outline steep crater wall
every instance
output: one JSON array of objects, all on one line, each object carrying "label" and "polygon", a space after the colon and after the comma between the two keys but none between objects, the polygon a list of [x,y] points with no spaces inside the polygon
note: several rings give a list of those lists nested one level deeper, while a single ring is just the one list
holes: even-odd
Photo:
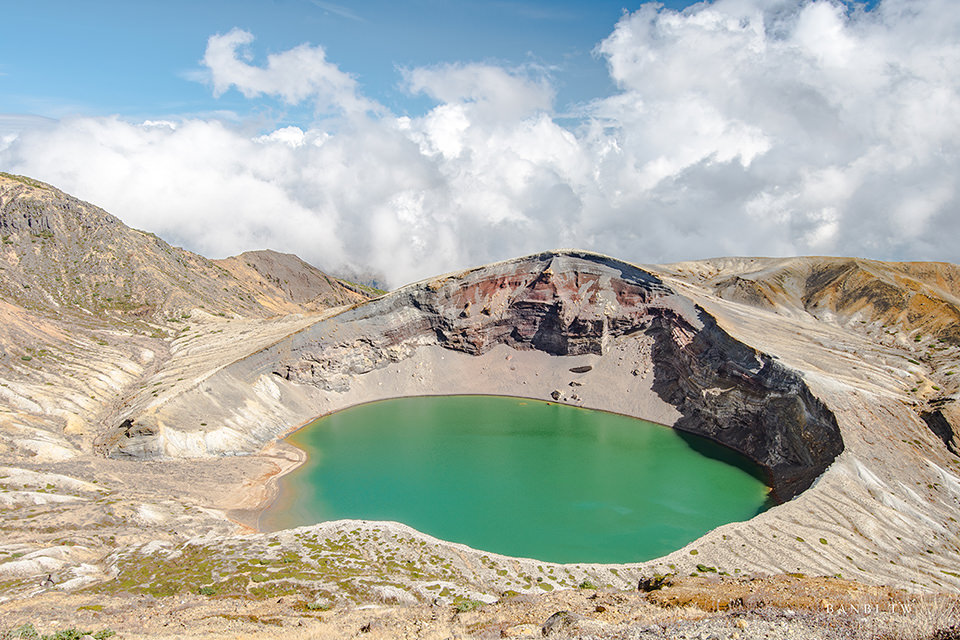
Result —
[{"label": "steep crater wall", "polygon": [[807,488],[844,448],[835,417],[808,389],[800,375],[726,334],[708,313],[674,292],[653,275],[635,267],[592,253],[549,253],[490,266],[414,285],[300,333],[278,351],[269,371],[288,381],[336,392],[346,391],[355,377],[415,355],[417,347],[430,344],[478,356],[501,344],[520,350],[536,350],[557,356],[591,354],[603,357],[615,341],[652,338],[653,391],[681,414],[673,428],[713,439],[752,458],[767,470],[777,497],[785,501]]},{"label": "steep crater wall", "polygon": [[701,312],[702,329],[691,333],[683,319],[665,314],[658,317],[650,331],[655,337],[653,356],[655,376],[654,391],[667,402],[677,407],[682,416],[672,425],[675,429],[707,437],[745,454],[762,465],[769,472],[776,499],[786,500],[807,489],[843,449],[843,442],[834,416],[824,404],[811,393],[799,374],[771,358],[735,340],[725,333],[707,313]]}]

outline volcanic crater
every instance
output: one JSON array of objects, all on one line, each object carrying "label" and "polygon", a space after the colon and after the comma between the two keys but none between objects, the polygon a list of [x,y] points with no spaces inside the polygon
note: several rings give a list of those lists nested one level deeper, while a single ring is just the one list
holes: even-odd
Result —
[{"label": "volcanic crater", "polygon": [[[960,354],[960,267],[934,263],[890,263],[844,258],[727,258],[676,264],[638,266],[582,250],[551,251],[432,278],[369,300],[370,288],[331,278],[292,256],[262,251],[213,262],[126,227],[106,212],[29,178],[0,174],[0,501],[5,539],[0,545],[0,615],[17,616],[18,606],[51,612],[49,596],[95,607],[97,598],[182,597],[320,598],[331,604],[495,602],[506,593],[538,594],[590,584],[606,589],[633,589],[656,576],[802,574],[943,593],[960,590],[960,458],[957,443]],[[554,564],[503,556],[432,538],[399,523],[345,520],[268,533],[258,531],[258,516],[275,495],[277,477],[295,467],[304,456],[282,438],[318,416],[366,402],[410,395],[507,394],[621,413],[702,435],[749,456],[767,471],[778,505],[746,521],[722,526],[664,557],[632,564]],[[220,602],[200,600],[197,612]]]}]

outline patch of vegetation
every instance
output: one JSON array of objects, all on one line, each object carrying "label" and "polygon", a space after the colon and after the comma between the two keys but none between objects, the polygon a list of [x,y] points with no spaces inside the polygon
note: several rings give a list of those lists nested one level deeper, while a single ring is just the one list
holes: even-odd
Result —
[{"label": "patch of vegetation", "polygon": [[468,600],[460,600],[454,603],[454,608],[458,613],[462,613],[478,609],[482,607],[485,603],[475,600]]},{"label": "patch of vegetation", "polygon": [[381,296],[387,293],[387,291],[374,286],[352,282],[352,281],[341,279],[339,280],[350,288],[358,289],[369,294],[376,296]]},{"label": "patch of vegetation", "polygon": [[0,176],[16,181],[28,186],[40,189],[48,190],[47,186],[40,182],[24,176],[12,174],[4,172],[0,172]]},{"label": "patch of vegetation", "polygon": [[596,590],[597,588],[595,584],[588,580],[583,580],[578,586],[579,589],[585,589]]},{"label": "patch of vegetation", "polygon": [[116,632],[108,629],[104,629],[96,632],[87,631],[83,631],[73,628],[56,632],[53,634],[40,634],[31,623],[27,623],[5,632],[0,633],[0,640],[78,640],[84,636],[91,636],[97,640],[103,640],[115,636]]},{"label": "patch of vegetation", "polygon": [[250,614],[218,614],[218,617],[232,621],[243,621],[261,625],[282,626],[283,623],[281,619],[277,618],[265,618]]},{"label": "patch of vegetation", "polygon": [[263,546],[248,547],[242,544],[213,547],[201,544],[186,544],[170,553],[125,553],[116,559],[119,573],[117,581],[88,587],[87,592],[151,594],[155,597],[191,592],[198,593],[202,587],[215,588],[217,597],[252,596],[256,598],[271,598],[290,595],[298,597],[302,602],[332,602],[336,599],[363,602],[375,597],[377,585],[397,586],[397,576],[405,576],[418,582],[457,580],[458,574],[449,563],[435,562],[436,568],[431,570],[409,561],[399,561],[391,555],[381,556],[373,560],[366,559],[358,543],[372,543],[370,538],[352,539],[349,534],[361,534],[358,530],[335,538],[305,535],[297,537],[298,553],[288,549],[275,549],[281,545],[280,540],[272,540]]}]

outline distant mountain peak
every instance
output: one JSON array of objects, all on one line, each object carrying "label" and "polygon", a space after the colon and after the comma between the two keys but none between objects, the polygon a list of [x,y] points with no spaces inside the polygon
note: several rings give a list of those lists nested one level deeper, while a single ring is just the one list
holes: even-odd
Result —
[{"label": "distant mountain peak", "polygon": [[359,302],[370,297],[291,255],[271,251],[249,252],[243,256],[216,262],[167,243],[155,235],[130,228],[106,211],[31,178],[0,172],[0,291],[6,300],[31,309],[61,313],[91,313],[95,315],[148,317],[177,314],[199,306],[212,313],[235,313],[245,316],[262,316],[309,311]]}]

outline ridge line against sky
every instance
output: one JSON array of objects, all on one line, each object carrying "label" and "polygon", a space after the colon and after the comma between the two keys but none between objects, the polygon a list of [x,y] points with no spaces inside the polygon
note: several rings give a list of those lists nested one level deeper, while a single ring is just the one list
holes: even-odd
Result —
[{"label": "ridge line against sky", "polygon": [[[102,1],[85,6],[45,0],[10,12],[11,37],[0,48],[0,170],[33,176],[104,207],[128,223],[214,258],[262,247],[292,252],[328,270],[374,275],[390,286],[458,268],[562,246],[590,249],[636,262],[661,262],[729,255],[843,254],[885,259],[959,261],[957,175],[960,120],[960,19],[947,0],[885,0],[869,5],[823,0],[729,0],[677,5],[567,2],[445,2],[421,0],[402,5],[371,1],[350,4],[297,0],[154,4]],[[92,54],[76,47],[97,38]]]}]

